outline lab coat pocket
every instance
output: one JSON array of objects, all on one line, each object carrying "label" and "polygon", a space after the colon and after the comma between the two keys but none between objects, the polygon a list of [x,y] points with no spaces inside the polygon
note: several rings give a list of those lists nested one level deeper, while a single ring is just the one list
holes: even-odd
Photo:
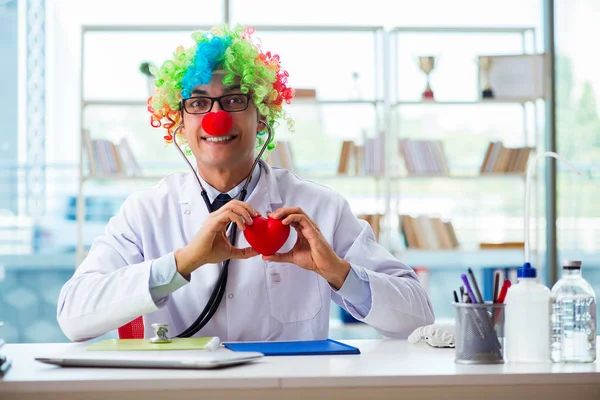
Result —
[{"label": "lab coat pocket", "polygon": [[294,323],[307,320],[312,320],[319,312],[323,306],[319,284],[319,276],[315,273],[311,271],[305,270],[295,264],[287,263],[268,263],[266,270],[266,275],[271,316],[281,323]]}]

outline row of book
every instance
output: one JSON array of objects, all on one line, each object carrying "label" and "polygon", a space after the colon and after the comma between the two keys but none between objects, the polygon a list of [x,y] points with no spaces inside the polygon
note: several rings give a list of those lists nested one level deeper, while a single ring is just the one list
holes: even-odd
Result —
[{"label": "row of book", "polygon": [[291,145],[288,141],[278,141],[274,149],[268,153],[266,161],[270,166],[275,167],[280,167],[291,171],[295,171],[294,161],[292,152]]},{"label": "row of book", "polygon": [[398,144],[400,153],[404,160],[406,169],[409,175],[449,175],[449,170],[448,163],[445,155],[442,141],[438,140],[423,140],[401,139]]},{"label": "row of book", "polygon": [[376,240],[379,240],[380,230],[381,218],[384,216],[381,214],[359,214],[361,215],[357,215],[357,218],[364,220],[370,225],[374,233]]},{"label": "row of book", "polygon": [[436,250],[449,250],[459,248],[459,243],[454,228],[451,221],[444,221],[440,218],[423,215],[416,216],[400,215],[400,229],[404,239],[406,248],[413,249]]},{"label": "row of book", "polygon": [[363,145],[358,145],[352,141],[343,141],[338,168],[338,174],[361,175],[372,175],[379,176],[384,174],[384,153],[383,140],[378,137],[376,138],[366,138]]},{"label": "row of book", "polygon": [[480,174],[491,173],[525,173],[530,155],[533,150],[531,147],[507,148],[501,143],[503,142],[490,142],[480,169]]},{"label": "row of book", "polygon": [[132,151],[127,138],[122,138],[118,144],[116,144],[109,140],[103,139],[91,139],[89,131],[83,130],[83,139],[86,150],[90,176],[115,175],[138,176],[142,175],[141,169]]}]

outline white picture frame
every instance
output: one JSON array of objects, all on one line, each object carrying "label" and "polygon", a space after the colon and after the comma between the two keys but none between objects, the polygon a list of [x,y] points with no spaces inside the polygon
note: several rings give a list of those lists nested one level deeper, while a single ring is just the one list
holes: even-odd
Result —
[{"label": "white picture frame", "polygon": [[493,97],[489,100],[514,101],[531,101],[545,98],[546,87],[546,69],[545,54],[540,54],[487,55],[479,55],[479,60],[483,57],[488,57],[491,62],[487,73],[482,67],[482,63],[478,62],[478,95],[480,99],[485,100],[482,95],[486,82],[486,76],[489,76],[489,83],[493,93]]}]

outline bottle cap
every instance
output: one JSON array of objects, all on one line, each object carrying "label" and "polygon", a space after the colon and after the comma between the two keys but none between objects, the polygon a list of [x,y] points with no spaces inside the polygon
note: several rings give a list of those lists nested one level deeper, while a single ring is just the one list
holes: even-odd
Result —
[{"label": "bottle cap", "polygon": [[581,269],[582,263],[580,260],[565,260],[562,265],[564,270],[565,269],[572,270]]},{"label": "bottle cap", "polygon": [[530,263],[526,262],[523,267],[519,268],[517,272],[518,279],[519,278],[535,278],[536,276],[536,269],[532,267]]}]

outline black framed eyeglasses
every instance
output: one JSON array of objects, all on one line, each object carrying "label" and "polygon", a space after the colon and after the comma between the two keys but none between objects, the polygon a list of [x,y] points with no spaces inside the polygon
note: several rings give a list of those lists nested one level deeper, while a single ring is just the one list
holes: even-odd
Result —
[{"label": "black framed eyeglasses", "polygon": [[246,110],[249,104],[250,96],[246,94],[239,94],[230,94],[218,97],[198,96],[191,97],[183,100],[183,106],[186,112],[190,114],[204,114],[210,112],[216,100],[219,104],[221,109],[228,112],[240,112]]}]

